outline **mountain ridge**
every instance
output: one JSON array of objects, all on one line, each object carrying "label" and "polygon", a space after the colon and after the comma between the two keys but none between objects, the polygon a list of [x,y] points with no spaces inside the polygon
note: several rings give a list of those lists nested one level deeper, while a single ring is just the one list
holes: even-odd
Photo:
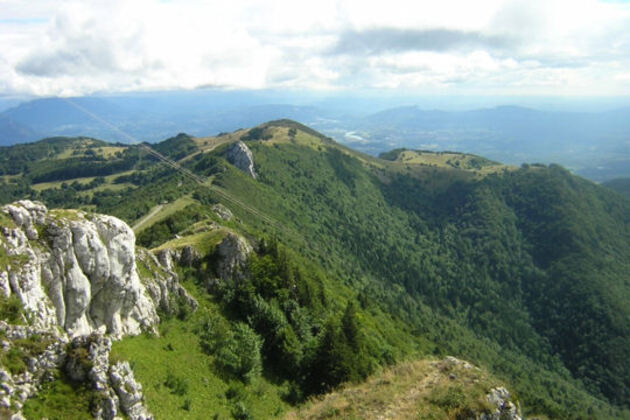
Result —
[{"label": "mountain ridge", "polygon": [[[524,161],[560,164],[595,181],[627,176],[628,158],[624,141],[630,131],[627,107],[584,111],[572,110],[561,111],[542,105],[539,110],[532,106],[507,105],[475,109],[470,105],[463,111],[449,106],[440,112],[424,98],[394,99],[375,98],[371,100],[306,97],[279,94],[273,92],[202,91],[198,92],[160,92],[156,93],[108,95],[73,98],[44,98],[25,103],[2,112],[0,119],[0,144],[11,144],[49,135],[84,135],[129,143],[129,138],[103,124],[98,118],[104,119],[140,141],[156,142],[184,131],[199,137],[212,133],[231,132],[239,128],[255,126],[282,117],[301,121],[345,144],[375,156],[394,148],[404,147],[412,149],[450,150],[472,153],[510,164],[519,165]],[[420,104],[409,107],[395,107],[404,102]],[[3,120],[8,131],[4,134],[1,128]],[[17,131],[11,125],[22,124]]]}]

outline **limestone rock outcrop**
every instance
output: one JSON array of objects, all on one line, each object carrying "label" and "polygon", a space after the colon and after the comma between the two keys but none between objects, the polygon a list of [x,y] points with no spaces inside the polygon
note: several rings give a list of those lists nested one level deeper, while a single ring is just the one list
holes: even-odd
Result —
[{"label": "limestone rock outcrop", "polygon": [[125,361],[110,363],[111,338],[97,334],[93,334],[89,336],[80,336],[72,340],[65,364],[65,372],[73,379],[90,383],[91,387],[99,396],[91,414],[97,419],[110,420],[117,419],[120,411],[133,420],[148,420],[153,418],[144,405],[142,387],[135,379],[129,363]]},{"label": "limestone rock outcrop", "polygon": [[177,250],[165,249],[159,252],[157,256],[147,250],[139,249],[137,255],[138,262],[144,265],[150,272],[151,276],[149,280],[144,282],[146,289],[157,308],[166,313],[173,313],[172,302],[182,302],[194,310],[198,307],[197,301],[183,288],[179,282],[177,274],[173,271],[175,262],[185,265],[192,265],[199,257],[192,247],[186,247],[182,250]]},{"label": "limestone rock outcrop", "polygon": [[226,157],[229,162],[255,180],[257,177],[255,170],[253,156],[250,150],[244,142],[238,141],[231,146],[227,151]]},{"label": "limestone rock outcrop", "polygon": [[212,209],[216,215],[222,219],[222,220],[227,221],[231,220],[233,216],[233,213],[226,207],[222,204],[218,203],[214,205],[213,204]]},{"label": "limestone rock outcrop", "polygon": [[[159,321],[158,310],[173,311],[172,305],[197,307],[197,303],[180,284],[172,265],[165,266],[150,252],[135,248],[135,235],[129,226],[115,217],[72,210],[49,210],[41,203],[23,200],[0,208],[0,294],[5,298],[16,296],[24,310],[20,320],[30,325],[12,325],[0,319],[0,351],[14,351],[25,363],[0,366],[0,417],[7,413],[16,419],[22,418],[21,409],[24,402],[39,391],[41,384],[54,378],[55,373],[62,369],[74,380],[85,382],[100,396],[92,414],[97,419],[116,419],[122,414],[131,419],[144,420],[153,418],[143,403],[141,385],[136,382],[130,365],[123,361],[110,364],[111,340],[152,330]],[[177,260],[194,259],[194,255],[180,255]],[[142,266],[139,275],[138,260]]]},{"label": "limestone rock outcrop", "polygon": [[43,328],[59,325],[71,336],[84,335],[97,331],[109,333],[116,337],[129,334],[134,335],[145,329],[151,329],[159,320],[155,306],[137,274],[135,255],[135,235],[129,226],[115,217],[69,210],[49,211],[40,203],[25,200],[3,207],[1,211],[11,217],[14,225],[0,227],[0,245],[11,263],[0,268],[0,291],[7,296],[14,294],[18,296],[25,308],[31,314],[33,325]]},{"label": "limestone rock outcrop", "polygon": [[520,406],[512,401],[510,392],[505,387],[498,387],[490,390],[486,397],[487,397],[488,401],[495,409],[491,414],[483,414],[480,420],[522,420]]},{"label": "limestone rock outcrop", "polygon": [[3,352],[8,352],[12,347],[14,351],[27,359],[23,366],[13,366],[13,373],[8,368],[0,367],[0,409],[7,410],[13,410],[19,412],[27,399],[39,391],[39,386],[43,381],[52,379],[52,371],[62,366],[66,359],[65,348],[68,342],[67,336],[54,329],[44,329],[32,326],[18,325],[11,325],[0,319],[0,332],[2,336],[0,343]]},{"label": "limestone rock outcrop", "polygon": [[220,279],[225,280],[232,279],[239,280],[244,274],[248,258],[253,250],[252,246],[248,243],[246,239],[230,232],[217,247],[217,254],[219,258],[216,269]]}]

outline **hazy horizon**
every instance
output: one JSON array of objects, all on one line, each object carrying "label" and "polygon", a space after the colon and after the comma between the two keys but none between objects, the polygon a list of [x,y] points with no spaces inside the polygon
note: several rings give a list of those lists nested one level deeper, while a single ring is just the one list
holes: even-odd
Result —
[{"label": "hazy horizon", "polygon": [[[543,111],[582,112],[594,113],[611,111],[630,107],[630,95],[620,96],[607,96],[519,95],[458,95],[454,94],[416,95],[394,90],[340,90],[336,91],[277,89],[173,89],[169,90],[152,90],[97,92],[69,97],[81,98],[85,97],[102,98],[115,97],[144,98],[172,96],[195,96],[200,97],[218,94],[227,96],[244,95],[248,98],[243,102],[249,104],[280,104],[304,106],[324,103],[328,101],[371,101],[364,104],[371,113],[398,107],[417,106],[426,110],[465,111],[484,109],[505,106],[515,106]],[[63,98],[63,96],[50,95],[46,96],[26,95],[0,95],[0,112],[33,100]]]}]

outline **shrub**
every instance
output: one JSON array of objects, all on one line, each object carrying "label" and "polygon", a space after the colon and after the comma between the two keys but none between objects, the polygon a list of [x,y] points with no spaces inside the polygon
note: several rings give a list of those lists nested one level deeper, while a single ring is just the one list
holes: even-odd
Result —
[{"label": "shrub", "polygon": [[22,304],[19,298],[14,294],[6,298],[1,292],[0,294],[0,318],[12,324],[19,323],[22,319],[22,315],[24,311]]},{"label": "shrub", "polygon": [[25,355],[23,351],[16,347],[11,347],[10,349],[0,355],[0,364],[10,371],[13,374],[17,374],[25,372],[26,368],[25,360]]},{"label": "shrub", "polygon": [[222,369],[234,375],[245,383],[249,383],[254,379],[259,376],[262,370],[261,350],[262,346],[262,340],[250,327],[243,323],[237,323],[230,337],[225,340],[219,348],[215,356],[215,363]]},{"label": "shrub", "polygon": [[182,396],[188,393],[188,382],[184,377],[177,376],[170,371],[168,371],[164,384],[167,388],[171,389],[171,392],[176,395]]},{"label": "shrub", "polygon": [[232,410],[232,415],[234,419],[239,420],[247,420],[254,419],[245,405],[244,403],[239,401],[235,404],[233,409]]}]

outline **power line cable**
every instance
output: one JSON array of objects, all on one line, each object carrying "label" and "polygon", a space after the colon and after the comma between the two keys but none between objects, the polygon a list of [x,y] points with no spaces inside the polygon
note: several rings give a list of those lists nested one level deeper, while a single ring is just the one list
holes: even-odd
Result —
[{"label": "power line cable", "polygon": [[224,199],[233,203],[266,222],[278,230],[282,230],[288,233],[296,234],[301,237],[299,233],[268,216],[256,209],[244,203],[224,190],[211,184],[208,184],[205,180],[184,167],[155,150],[119,128],[113,124],[67,98],[62,98],[65,102],[99,122],[103,124],[130,141],[130,144],[135,145],[156,158],[163,164],[177,171],[183,175],[220,196]]}]

